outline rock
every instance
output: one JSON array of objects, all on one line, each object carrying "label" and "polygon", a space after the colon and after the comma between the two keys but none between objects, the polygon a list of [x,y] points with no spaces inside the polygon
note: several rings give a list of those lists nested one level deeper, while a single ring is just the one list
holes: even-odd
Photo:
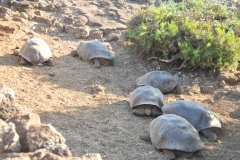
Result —
[{"label": "rock", "polygon": [[51,152],[62,157],[72,157],[72,154],[70,150],[66,144],[59,144],[55,146],[51,146],[48,148],[47,149]]},{"label": "rock", "polygon": [[0,129],[4,127],[7,127],[8,125],[4,120],[0,119]]},{"label": "rock", "polygon": [[94,29],[90,31],[90,36],[91,38],[102,39],[103,35],[103,32],[98,29]]},{"label": "rock", "polygon": [[5,85],[0,84],[0,118],[4,120],[8,119],[19,113],[19,109],[16,106],[14,91],[10,88],[9,88]]},{"label": "rock", "polygon": [[201,93],[204,93],[213,94],[215,90],[216,90],[214,86],[202,86],[201,89]]},{"label": "rock", "polygon": [[223,87],[227,86],[227,82],[226,84],[225,80],[221,80],[219,84],[219,85]]},{"label": "rock", "polygon": [[93,14],[89,14],[87,15],[86,15],[88,19],[88,25],[91,26],[102,26],[102,23],[105,23],[102,21],[104,20],[97,17],[92,15]]},{"label": "rock", "polygon": [[27,14],[25,12],[21,12],[20,15],[22,18],[27,19],[29,18]]},{"label": "rock", "polygon": [[57,8],[55,8],[54,4],[50,4],[45,7],[45,11],[49,11],[53,12],[57,11]]},{"label": "rock", "polygon": [[11,118],[6,122],[11,122],[15,124],[16,128],[16,130],[20,138],[20,143],[22,146],[22,147],[21,151],[25,152],[30,150],[29,149],[27,138],[27,133],[31,125],[36,125],[41,124],[40,118],[39,115],[32,113],[24,115],[18,116],[16,116]]},{"label": "rock", "polygon": [[43,12],[39,10],[38,10],[34,12],[35,14],[41,17],[43,16]]},{"label": "rock", "polygon": [[11,15],[10,14],[13,12],[11,10],[5,7],[1,6],[0,7],[0,13],[5,14]]},{"label": "rock", "polygon": [[27,142],[29,147],[29,151],[32,152],[42,148],[48,148],[52,146],[55,146],[59,144],[64,144],[65,142],[65,140],[63,136],[50,124],[36,124],[30,126],[28,131],[27,134]]},{"label": "rock", "polygon": [[74,28],[72,25],[65,25],[65,27],[64,27],[66,32],[68,33],[72,33],[75,34],[76,32],[75,26]]},{"label": "rock", "polygon": [[90,28],[87,26],[83,26],[85,27],[76,27],[76,38],[81,38],[79,39],[83,38],[84,39],[88,37],[89,36]]},{"label": "rock", "polygon": [[219,75],[219,79],[220,81],[223,80],[228,83],[231,84],[236,84],[238,82],[238,78],[234,73],[226,72],[220,72]]},{"label": "rock", "polygon": [[39,16],[35,16],[35,18],[36,22],[41,23],[46,23],[46,21],[47,19],[43,17]]},{"label": "rock", "polygon": [[75,26],[83,26],[87,24],[88,22],[88,18],[86,16],[81,15],[77,18],[79,19],[77,21],[76,19]]},{"label": "rock", "polygon": [[22,153],[8,153],[2,154],[0,155],[0,159],[9,160],[66,160],[66,158],[64,158],[55,154],[51,153],[49,150],[45,149],[40,149],[34,152]]},{"label": "rock", "polygon": [[12,6],[16,8],[17,11],[23,12],[27,10],[35,8],[35,3],[27,1],[14,1],[12,4]]},{"label": "rock", "polygon": [[6,127],[5,123],[4,126],[0,128],[0,153],[9,152],[20,152],[21,148],[20,142],[19,140],[19,136],[16,131],[15,128],[15,124],[14,124],[10,122]]},{"label": "rock", "polygon": [[69,25],[74,23],[74,19],[73,15],[69,15],[67,18],[66,16],[64,20],[65,22],[65,23]]}]

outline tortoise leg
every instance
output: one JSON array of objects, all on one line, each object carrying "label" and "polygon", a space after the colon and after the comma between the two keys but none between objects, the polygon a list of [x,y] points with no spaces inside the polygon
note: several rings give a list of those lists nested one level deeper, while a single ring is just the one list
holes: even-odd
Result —
[{"label": "tortoise leg", "polygon": [[199,150],[195,152],[195,155],[198,157],[203,157],[204,155],[202,151],[203,150]]},{"label": "tortoise leg", "polygon": [[181,94],[183,92],[182,89],[181,85],[178,83],[174,89],[175,90],[177,94]]},{"label": "tortoise leg", "polygon": [[104,66],[109,66],[111,64],[110,61],[110,60],[105,59],[104,62]]},{"label": "tortoise leg", "polygon": [[77,57],[78,55],[77,50],[73,50],[72,52],[71,50],[71,54],[73,57]]},{"label": "tortoise leg", "polygon": [[47,62],[47,66],[53,66],[52,58],[51,58],[47,61],[45,62]]},{"label": "tortoise leg", "polygon": [[139,138],[142,140],[146,141],[150,141],[151,140],[149,130],[145,130],[142,134],[139,135]]},{"label": "tortoise leg", "polygon": [[208,128],[206,129],[201,130],[201,131],[203,134],[208,140],[213,142],[216,141],[217,137],[217,135]]},{"label": "tortoise leg", "polygon": [[94,60],[94,67],[96,68],[100,68],[101,65],[98,59],[96,58],[92,59]]},{"label": "tortoise leg", "polygon": [[182,152],[181,155],[183,158],[187,158],[188,159],[192,157],[194,153],[192,152]]},{"label": "tortoise leg", "polygon": [[157,117],[163,114],[160,110],[156,109],[152,109],[151,112],[151,116],[156,117]]},{"label": "tortoise leg", "polygon": [[138,116],[145,116],[145,110],[143,109],[134,109],[133,108],[132,113]]},{"label": "tortoise leg", "polygon": [[19,62],[17,62],[21,65],[26,65],[27,63],[26,59],[25,59],[21,56],[19,56]]},{"label": "tortoise leg", "polygon": [[163,148],[163,153],[171,160],[176,158],[175,154],[172,150],[164,149]]}]

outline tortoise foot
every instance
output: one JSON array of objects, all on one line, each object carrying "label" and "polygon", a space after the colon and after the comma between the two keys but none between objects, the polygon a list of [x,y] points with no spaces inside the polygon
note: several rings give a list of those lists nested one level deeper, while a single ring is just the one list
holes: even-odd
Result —
[{"label": "tortoise foot", "polygon": [[46,62],[47,64],[47,66],[53,66],[54,65],[51,58]]},{"label": "tortoise foot", "polygon": [[171,160],[175,159],[176,157],[174,152],[170,150],[164,149],[163,148],[163,152],[167,157],[168,158]]},{"label": "tortoise foot", "polygon": [[217,135],[209,129],[205,129],[201,130],[201,131],[206,138],[210,141],[212,142],[216,141],[217,137]]},{"label": "tortoise foot", "polygon": [[94,67],[96,68],[100,68],[101,65],[98,59],[94,58]]},{"label": "tortoise foot", "polygon": [[22,65],[26,65],[27,63],[27,61],[21,56],[20,55],[18,64]]}]

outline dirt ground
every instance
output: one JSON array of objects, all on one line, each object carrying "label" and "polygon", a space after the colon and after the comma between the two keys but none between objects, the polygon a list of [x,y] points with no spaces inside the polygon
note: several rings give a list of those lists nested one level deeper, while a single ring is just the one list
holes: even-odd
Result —
[{"label": "dirt ground", "polygon": [[[73,156],[80,156],[86,153],[100,153],[104,160],[131,160],[136,159],[140,160],[165,159],[162,152],[155,150],[150,142],[143,141],[138,138],[139,134],[146,128],[153,119],[149,117],[137,117],[132,114],[129,104],[129,94],[136,88],[135,81],[138,77],[152,70],[156,70],[156,66],[150,62],[142,61],[130,53],[125,53],[115,40],[110,42],[111,46],[116,57],[115,66],[96,68],[90,63],[81,60],[70,55],[71,51],[76,48],[81,40],[74,37],[67,33],[63,33],[56,35],[59,39],[54,39],[51,35],[35,33],[47,42],[53,53],[53,60],[55,64],[53,67],[43,66],[33,66],[29,65],[25,66],[18,65],[18,58],[11,53],[16,46],[20,46],[32,35],[28,33],[30,27],[20,26],[15,34],[5,32],[1,29],[0,40],[0,83],[7,85],[15,91],[17,101],[19,106],[26,110],[30,110],[35,113],[39,114],[43,123],[50,123],[65,137],[66,143],[72,152]],[[200,87],[207,81],[218,82],[215,77],[208,72],[192,79],[187,72],[179,71],[180,77],[180,82],[184,88],[184,93],[180,95],[173,93],[165,95],[166,103],[181,99],[202,103],[217,114],[223,122],[221,133],[219,133],[217,142],[208,142],[203,136],[201,138],[205,146],[203,150],[205,155],[202,159],[211,160],[238,160],[240,156],[240,119],[232,117],[233,112],[239,110],[240,98],[240,83],[223,87],[216,85],[215,90],[211,93],[204,94],[200,91]],[[69,1],[69,5],[77,7],[80,2],[76,1]],[[13,23],[12,21],[4,21],[0,19],[0,23],[4,24]],[[37,22],[29,21],[27,26],[33,26]],[[91,8],[90,2],[86,1],[86,8]],[[49,13],[52,16],[57,16],[59,12]],[[96,86],[101,90],[95,93]],[[193,157],[192,159],[200,159],[200,158]]]}]

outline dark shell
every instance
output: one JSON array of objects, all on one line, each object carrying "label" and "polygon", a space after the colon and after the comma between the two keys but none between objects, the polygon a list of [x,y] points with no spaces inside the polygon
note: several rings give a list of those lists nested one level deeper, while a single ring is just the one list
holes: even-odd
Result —
[{"label": "dark shell", "polygon": [[163,95],[159,89],[149,86],[140,86],[131,93],[130,94],[130,107],[133,109],[140,105],[147,104],[153,105],[158,107],[161,108],[165,103],[164,95]]},{"label": "dark shell", "polygon": [[95,58],[102,58],[110,60],[114,60],[115,56],[115,55],[110,52],[106,45],[98,41],[94,40],[95,41],[91,41],[81,42],[77,48],[77,52],[80,58],[84,59],[83,60],[88,62],[89,61]]},{"label": "dark shell", "polygon": [[168,115],[163,115],[158,117],[151,122],[150,125],[150,135],[152,143],[156,148],[161,149],[177,150],[181,151],[190,152],[194,152],[203,148],[203,145],[201,141],[198,133],[196,130],[188,121],[181,117],[173,114],[166,114]]},{"label": "dark shell", "polygon": [[184,118],[193,125],[196,129],[198,131],[209,128],[214,127],[221,128],[221,121],[213,112],[203,105],[198,103],[183,100],[179,100],[179,101],[172,102],[163,106],[162,109],[162,111],[166,114],[173,114],[178,115]]},{"label": "dark shell", "polygon": [[52,53],[49,47],[45,41],[40,38],[32,38],[28,40],[27,40],[23,45],[20,50],[20,54],[19,55],[21,56],[29,62],[33,64],[37,64],[42,63],[48,60],[52,57]]},{"label": "dark shell", "polygon": [[178,83],[178,75],[174,75],[168,72],[164,71],[151,71],[153,72],[149,72],[142,76],[138,78],[137,78],[136,82],[137,86],[141,86],[148,85],[159,89],[163,92],[161,93],[167,93],[171,91],[175,88]]}]

